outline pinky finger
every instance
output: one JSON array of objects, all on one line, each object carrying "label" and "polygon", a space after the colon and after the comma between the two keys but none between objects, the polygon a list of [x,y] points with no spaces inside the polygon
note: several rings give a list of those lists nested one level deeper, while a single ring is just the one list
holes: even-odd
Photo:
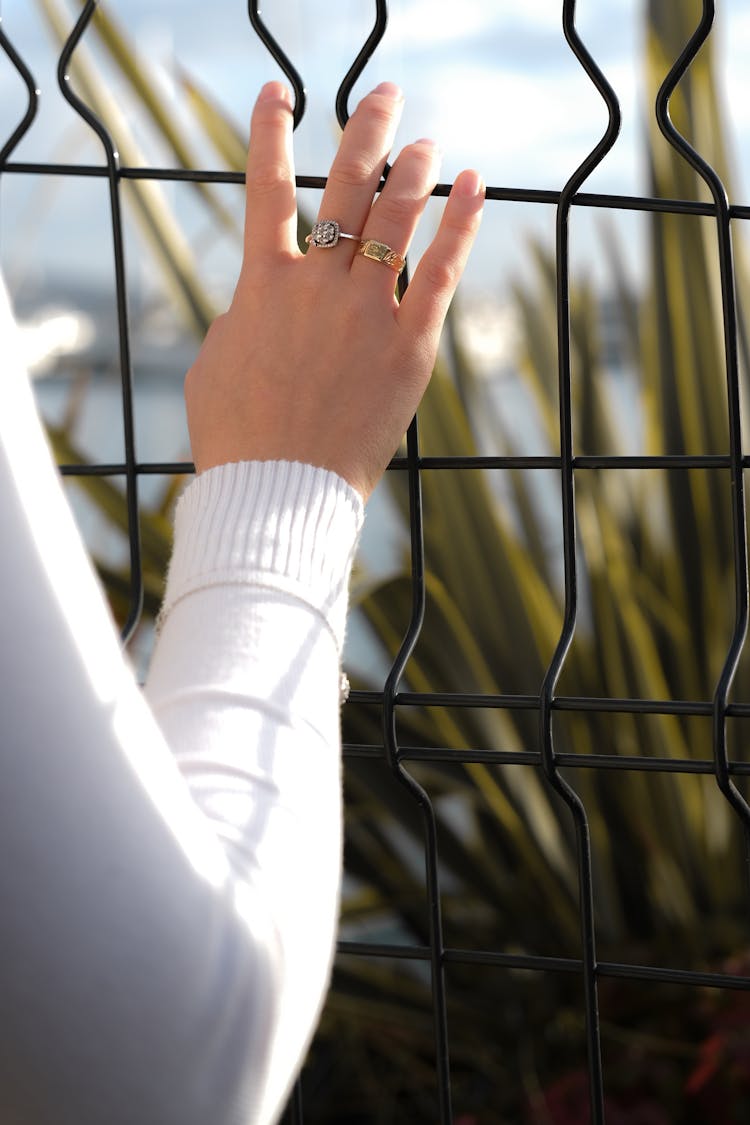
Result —
[{"label": "pinky finger", "polygon": [[485,192],[484,182],[476,171],[466,170],[457,177],[450,192],[437,233],[422,257],[398,309],[398,318],[404,328],[418,336],[430,338],[435,346],[450,304],[462,274],[480,224]]}]

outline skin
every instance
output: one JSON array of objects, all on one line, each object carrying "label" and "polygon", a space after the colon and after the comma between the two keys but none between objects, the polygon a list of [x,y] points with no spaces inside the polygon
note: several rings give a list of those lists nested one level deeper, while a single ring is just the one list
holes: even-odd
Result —
[{"label": "skin", "polygon": [[[284,85],[273,81],[262,88],[252,116],[246,183],[246,214],[243,263],[231,307],[213,323],[186,381],[185,392],[192,453],[198,473],[230,461],[287,459],[335,470],[367,499],[394,454],[429,382],[444,319],[478,229],[485,190],[478,173],[467,169],[456,178],[435,237],[421,259],[400,304],[394,294],[396,275],[389,267],[357,255],[358,242],[346,239],[329,249],[311,247],[305,255],[297,249],[291,98]],[[404,100],[400,89],[384,82],[362,100],[346,125],[324,192],[319,216],[338,219],[343,231],[384,242],[404,255],[439,174],[439,153],[433,142],[422,139],[402,149],[379,196],[375,193],[391,148]]]}]

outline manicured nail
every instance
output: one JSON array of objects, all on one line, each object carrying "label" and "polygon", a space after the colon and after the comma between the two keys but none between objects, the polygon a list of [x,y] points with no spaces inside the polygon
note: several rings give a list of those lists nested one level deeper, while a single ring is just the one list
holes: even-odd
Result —
[{"label": "manicured nail", "polygon": [[259,93],[258,98],[258,102],[275,101],[281,101],[291,108],[292,106],[292,100],[291,95],[288,89],[282,82],[276,81],[272,81],[263,85]]},{"label": "manicured nail", "polygon": [[485,188],[484,180],[476,170],[468,170],[461,173],[457,178],[455,182],[455,190],[457,194],[466,197],[475,197],[484,194]]},{"label": "manicured nail", "polygon": [[403,100],[404,97],[403,92],[396,84],[388,81],[384,81],[374,88],[372,92],[386,96],[395,100]]}]

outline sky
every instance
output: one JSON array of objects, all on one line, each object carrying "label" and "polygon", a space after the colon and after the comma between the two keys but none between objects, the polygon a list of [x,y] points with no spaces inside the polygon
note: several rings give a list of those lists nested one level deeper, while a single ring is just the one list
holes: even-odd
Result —
[{"label": "sky", "polygon": [[[462,167],[477,166],[490,184],[558,190],[607,124],[604,106],[566,44],[561,33],[560,0],[459,0],[391,0],[387,34],[355,90],[355,99],[385,77],[401,84],[408,100],[395,147],[419,136],[433,136],[445,152],[441,180],[450,181]],[[258,86],[280,72],[251,30],[244,0],[103,0],[103,5],[131,35],[142,58],[149,60],[172,111],[195,132],[179,90],[179,73],[186,72],[213,95],[243,130]],[[285,46],[305,80],[310,107],[294,141],[299,173],[324,174],[335,150],[337,134],[332,107],[338,85],[374,20],[374,0],[266,0],[262,13],[272,31]],[[44,257],[51,269],[68,267],[71,259],[94,272],[107,261],[97,248],[107,236],[105,217],[95,221],[93,200],[104,185],[32,183],[25,177],[5,176],[0,195],[0,257],[8,273],[30,271],[32,258]],[[636,194],[646,189],[642,137],[645,108],[642,86],[643,0],[578,0],[578,21],[582,36],[621,98],[624,128],[614,150],[586,185],[586,189]],[[40,0],[0,0],[3,27],[30,63],[42,93],[40,117],[32,135],[16,150],[15,159],[101,160],[101,150],[56,92],[54,43],[39,14]],[[738,201],[750,201],[750,9],[745,0],[718,0],[717,32],[724,99],[737,158]],[[531,234],[550,240],[554,221],[553,208],[500,205],[491,209],[466,284],[494,289],[508,285],[522,265],[524,247]],[[23,89],[8,63],[0,59],[0,134],[7,135],[24,109]],[[585,216],[579,221],[581,268],[600,270],[594,228],[600,217]],[[129,110],[128,121],[147,161],[159,164],[166,159],[145,122]],[[201,224],[182,188],[165,187],[165,197],[197,239]],[[631,271],[637,276],[639,236],[637,221],[616,216]],[[208,273],[231,272],[223,251],[205,255]],[[71,0],[46,0],[62,10],[70,24],[78,8]],[[195,135],[197,156],[205,167],[214,157]],[[423,240],[434,227],[439,207],[425,221]],[[242,207],[236,191],[226,191],[232,207]]]}]

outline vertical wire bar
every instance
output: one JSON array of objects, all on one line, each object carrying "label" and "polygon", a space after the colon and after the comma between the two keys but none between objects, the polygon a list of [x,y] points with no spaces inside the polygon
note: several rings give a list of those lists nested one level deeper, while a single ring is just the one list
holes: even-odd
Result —
[{"label": "vertical wire bar", "polygon": [[[425,837],[425,876],[428,906],[428,921],[430,942],[431,991],[438,1089],[439,1118],[441,1125],[449,1125],[452,1121],[450,1067],[444,961],[444,948],[439,879],[436,817],[429,796],[401,764],[398,747],[395,701],[401,679],[421,632],[425,609],[424,547],[419,451],[418,424],[415,416],[407,432],[407,461],[411,558],[412,612],[406,634],[384,685],[382,724],[385,751],[394,775],[416,801],[422,814]],[[376,0],[373,28],[339,87],[336,99],[336,115],[340,126],[344,128],[349,117],[348,100],[354,85],[386,32],[388,19],[387,0]],[[408,269],[399,277],[398,292],[400,300],[408,286]],[[383,175],[387,177],[390,166],[386,164]]]},{"label": "vertical wire bar", "polygon": [[563,0],[563,29],[566,40],[607,105],[609,120],[604,136],[569,179],[561,193],[556,215],[557,301],[562,522],[563,530],[565,608],[561,635],[541,687],[539,725],[542,763],[547,781],[571,809],[576,829],[586,1032],[592,1122],[596,1125],[604,1124],[604,1094],[599,1024],[593,882],[590,834],[586,811],[579,796],[560,774],[555,758],[552,716],[555,689],[575,631],[578,605],[571,385],[569,282],[569,217],[573,197],[585,180],[614,144],[620,129],[620,107],[614,92],[582,42],[575,26],[575,0]]},{"label": "vertical wire bar", "polygon": [[[384,685],[382,723],[385,750],[392,772],[418,804],[422,815],[425,838],[425,868],[430,946],[431,992],[440,1125],[452,1125],[450,1065],[444,959],[445,949],[442,923],[437,838],[437,825],[433,805],[427,793],[403,766],[400,758],[396,725],[396,697],[402,677],[420,635],[426,603],[422,498],[419,459],[418,423],[415,416],[407,432],[407,471],[408,477],[411,562],[412,610],[407,631]],[[403,296],[408,284],[406,270],[399,280],[399,297]]]},{"label": "vertical wire bar", "polygon": [[130,602],[128,615],[122,630],[123,641],[127,643],[140,619],[144,599],[139,520],[137,466],[134,431],[132,375],[123,229],[119,185],[119,157],[111,135],[101,121],[72,89],[68,69],[73,52],[90,24],[99,0],[86,0],[86,4],[61,52],[58,64],[58,84],[65,99],[99,137],[105,152],[108,177],[114,258],[123,420],[127,509],[130,558]]},{"label": "vertical wire bar", "polygon": [[387,0],[375,0],[376,13],[373,27],[369,35],[341,83],[337,92],[335,104],[336,114],[339,125],[343,129],[349,117],[348,100],[354,86],[383,37],[387,28],[388,18]]},{"label": "vertical wire bar", "polygon": [[261,16],[259,0],[248,0],[248,15],[252,27],[261,41],[274,59],[278,63],[291,85],[294,97],[293,124],[294,130],[300,124],[306,108],[306,92],[302,78],[287,54],[283,50],[264,22]]},{"label": "vertical wire bar", "polygon": [[0,150],[0,174],[11,154],[25,134],[30,128],[38,110],[39,92],[32,74],[5,33],[2,26],[2,16],[0,12],[0,46],[7,56],[23,80],[27,90],[28,98],[27,107],[21,121]]},{"label": "vertical wire bar", "polygon": [[700,49],[711,33],[715,12],[714,0],[703,0],[702,16],[699,25],[663,82],[656,99],[656,119],[662,133],[679,154],[688,162],[707,185],[715,202],[721,291],[728,408],[735,600],[735,621],[727,655],[713,695],[713,748],[716,780],[720,790],[739,817],[743,826],[747,851],[750,856],[750,807],[731,780],[726,739],[726,724],[728,697],[746,637],[748,622],[748,571],[746,514],[745,510],[739,376],[737,311],[730,211],[726,190],[717,172],[693,148],[674,126],[669,113],[669,102],[672,94]]},{"label": "vertical wire bar", "polygon": [[437,825],[433,806],[427,793],[402,765],[399,754],[395,710],[395,700],[401,679],[420,634],[425,611],[424,548],[421,486],[419,465],[418,425],[414,418],[407,433],[407,468],[409,488],[412,600],[412,613],[405,637],[384,685],[383,700],[383,734],[385,751],[393,773],[419,805],[422,814],[425,837],[425,868],[430,946],[431,993],[436,1056],[440,1125],[449,1125],[452,1121],[450,1070],[444,964],[444,945],[441,910],[437,844]]}]

